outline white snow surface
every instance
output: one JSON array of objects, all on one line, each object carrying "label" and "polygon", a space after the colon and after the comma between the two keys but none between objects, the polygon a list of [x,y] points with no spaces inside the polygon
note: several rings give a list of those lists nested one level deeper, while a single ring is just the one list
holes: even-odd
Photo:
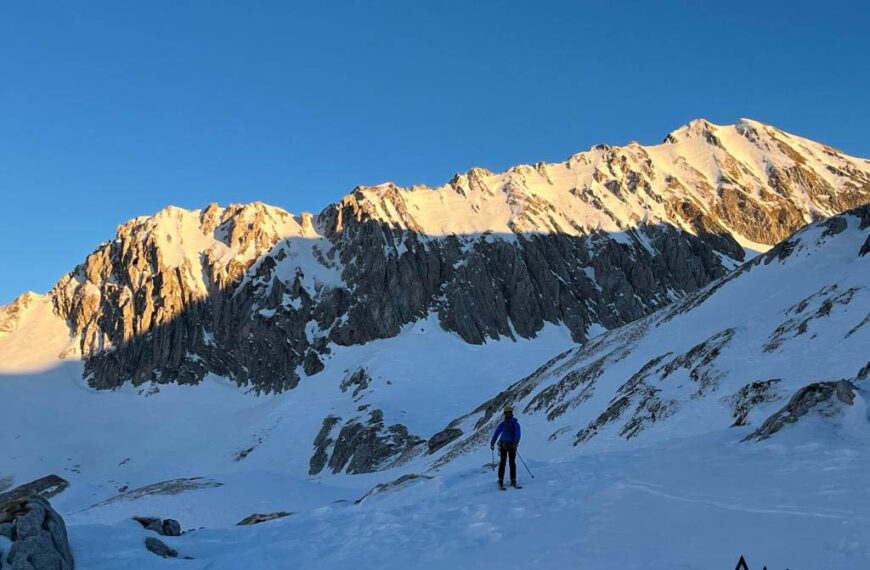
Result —
[{"label": "white snow surface", "polygon": [[11,303],[0,308],[0,321],[6,328],[0,327],[0,375],[4,372],[30,372],[55,366],[62,353],[75,354],[77,349],[75,339],[71,338],[70,330],[66,322],[54,313],[51,296],[29,292],[23,294]]}]

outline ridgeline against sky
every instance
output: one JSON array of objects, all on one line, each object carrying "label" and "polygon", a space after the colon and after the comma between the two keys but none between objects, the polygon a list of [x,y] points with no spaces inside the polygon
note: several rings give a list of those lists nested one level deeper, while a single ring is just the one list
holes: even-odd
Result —
[{"label": "ridgeline against sky", "polygon": [[117,224],[172,204],[190,208],[259,200],[294,211],[318,211],[360,184],[394,183],[438,185],[476,165],[498,171],[514,164],[559,161],[594,144],[659,143],[662,135],[699,116],[723,125],[748,116],[863,157],[870,156],[867,49],[861,28],[869,15],[866,6],[753,3],[731,3],[717,7],[676,3],[664,6],[567,3],[528,6],[500,3],[441,3],[437,6],[350,3],[319,8],[301,8],[277,2],[237,5],[208,2],[127,4],[97,2],[84,5],[0,5],[0,191],[5,211],[0,232],[0,304],[29,288],[43,293],[101,241],[113,238]]}]

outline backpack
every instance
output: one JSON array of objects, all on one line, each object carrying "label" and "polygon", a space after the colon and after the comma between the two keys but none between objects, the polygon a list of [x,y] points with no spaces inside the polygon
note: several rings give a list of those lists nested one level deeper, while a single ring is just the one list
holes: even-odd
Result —
[{"label": "backpack", "polygon": [[512,418],[504,422],[503,439],[507,439],[511,442],[516,442],[516,431],[515,426],[517,421],[516,418]]}]

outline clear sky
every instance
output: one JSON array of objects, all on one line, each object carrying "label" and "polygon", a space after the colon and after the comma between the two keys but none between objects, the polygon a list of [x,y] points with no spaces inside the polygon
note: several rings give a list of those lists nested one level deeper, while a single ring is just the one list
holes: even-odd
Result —
[{"label": "clear sky", "polygon": [[258,200],[296,212],[319,211],[360,183],[439,184],[475,165],[499,171],[513,164],[560,160],[600,142],[657,144],[670,131],[698,116],[723,124],[748,116],[832,145],[856,156],[870,157],[870,10],[865,2],[560,2],[289,2],[238,1],[48,2],[0,2],[0,304],[27,289],[45,292],[127,219],[156,211],[169,204],[190,208]]}]

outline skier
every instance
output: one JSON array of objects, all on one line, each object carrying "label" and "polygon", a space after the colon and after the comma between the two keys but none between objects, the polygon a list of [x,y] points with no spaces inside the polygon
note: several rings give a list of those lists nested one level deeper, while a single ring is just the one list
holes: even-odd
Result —
[{"label": "skier", "polygon": [[511,486],[515,488],[521,488],[517,485],[516,476],[516,458],[518,445],[521,437],[521,429],[518,421],[513,415],[513,406],[506,406],[504,409],[504,420],[500,422],[491,440],[490,448],[493,449],[497,440],[499,445],[499,452],[500,460],[498,472],[498,477],[499,489],[505,490],[504,482],[505,464],[509,458]]}]

